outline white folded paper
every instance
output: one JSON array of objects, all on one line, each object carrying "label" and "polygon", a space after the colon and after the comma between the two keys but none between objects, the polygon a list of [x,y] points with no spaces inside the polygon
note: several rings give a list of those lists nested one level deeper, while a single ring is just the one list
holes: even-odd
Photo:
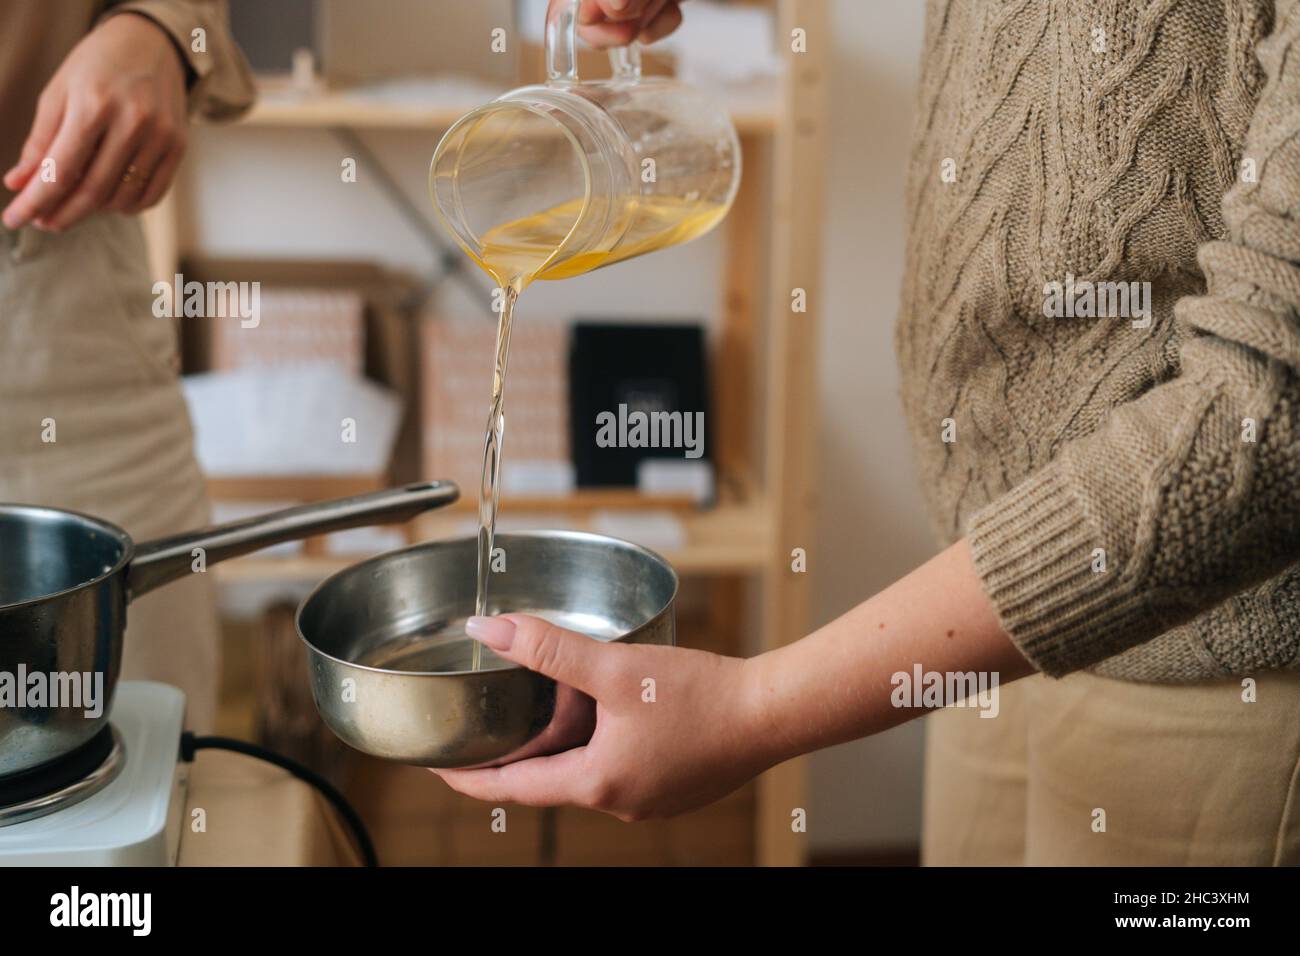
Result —
[{"label": "white folded paper", "polygon": [[402,412],[402,402],[394,392],[375,383],[346,374],[333,365],[313,364],[209,373],[185,377],[183,385],[195,430],[196,454],[205,473],[212,476],[259,475],[367,475],[382,472],[389,463]]}]

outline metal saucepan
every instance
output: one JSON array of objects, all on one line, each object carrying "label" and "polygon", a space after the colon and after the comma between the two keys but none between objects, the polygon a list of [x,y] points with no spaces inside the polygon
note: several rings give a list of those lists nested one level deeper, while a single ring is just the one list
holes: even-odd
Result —
[{"label": "metal saucepan", "polygon": [[[471,642],[462,628],[475,609],[477,538],[427,542],[361,562],[327,578],[305,599],[297,614],[297,629],[308,649],[312,690],[321,717],[344,742],[371,755],[416,765],[445,768],[504,763],[584,744],[594,728],[594,702],[578,691],[484,653],[483,670],[470,671]],[[581,532],[539,531],[494,536],[505,562],[490,576],[488,613],[532,613],[600,640],[670,645],[675,642],[673,605],[679,582],[669,563],[649,550],[617,539]]]},{"label": "metal saucepan", "polygon": [[427,510],[455,501],[459,492],[452,482],[432,482],[307,505],[137,545],[125,531],[103,520],[74,512],[44,507],[0,504],[0,672],[50,675],[103,674],[103,707],[98,716],[87,716],[84,709],[64,706],[0,706],[0,779],[34,768],[67,754],[94,736],[104,725],[119,672],[127,603],[144,593],[193,572],[200,552],[205,566],[281,542],[348,528],[407,520]]}]

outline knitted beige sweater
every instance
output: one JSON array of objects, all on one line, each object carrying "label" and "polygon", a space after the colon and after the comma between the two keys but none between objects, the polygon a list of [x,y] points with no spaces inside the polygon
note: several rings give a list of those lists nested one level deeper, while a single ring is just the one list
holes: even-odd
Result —
[{"label": "knitted beige sweater", "polygon": [[909,264],[897,337],[905,406],[932,514],[943,538],[969,537],[979,573],[1010,634],[1029,659],[1050,676],[1085,668],[1123,679],[1180,682],[1300,666],[1300,224],[1300,0],[931,0],[911,178]]}]

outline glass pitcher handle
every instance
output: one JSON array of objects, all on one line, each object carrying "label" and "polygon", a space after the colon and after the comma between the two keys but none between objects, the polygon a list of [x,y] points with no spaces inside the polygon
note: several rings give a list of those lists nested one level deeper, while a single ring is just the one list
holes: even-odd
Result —
[{"label": "glass pitcher handle", "polygon": [[[570,84],[578,82],[576,47],[576,32],[577,16],[580,0],[564,0],[549,9],[546,27],[545,40],[548,82],[554,84]],[[640,45],[634,42],[626,47],[612,48],[609,53],[614,79],[624,81],[637,81],[641,75]]]},{"label": "glass pitcher handle", "polygon": [[641,63],[640,44],[635,41],[629,45],[624,47],[610,48],[609,56],[615,80],[636,81],[641,78]]}]

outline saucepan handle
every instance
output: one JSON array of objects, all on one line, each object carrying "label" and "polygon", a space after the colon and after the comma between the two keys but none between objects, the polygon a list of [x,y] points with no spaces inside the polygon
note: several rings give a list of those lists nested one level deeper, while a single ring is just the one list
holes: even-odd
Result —
[{"label": "saucepan handle", "polygon": [[202,555],[204,566],[283,542],[350,528],[406,521],[426,511],[452,503],[459,497],[459,490],[453,482],[435,481],[305,505],[144,543],[137,546],[127,576],[128,599],[136,597],[190,573],[198,555]]}]

